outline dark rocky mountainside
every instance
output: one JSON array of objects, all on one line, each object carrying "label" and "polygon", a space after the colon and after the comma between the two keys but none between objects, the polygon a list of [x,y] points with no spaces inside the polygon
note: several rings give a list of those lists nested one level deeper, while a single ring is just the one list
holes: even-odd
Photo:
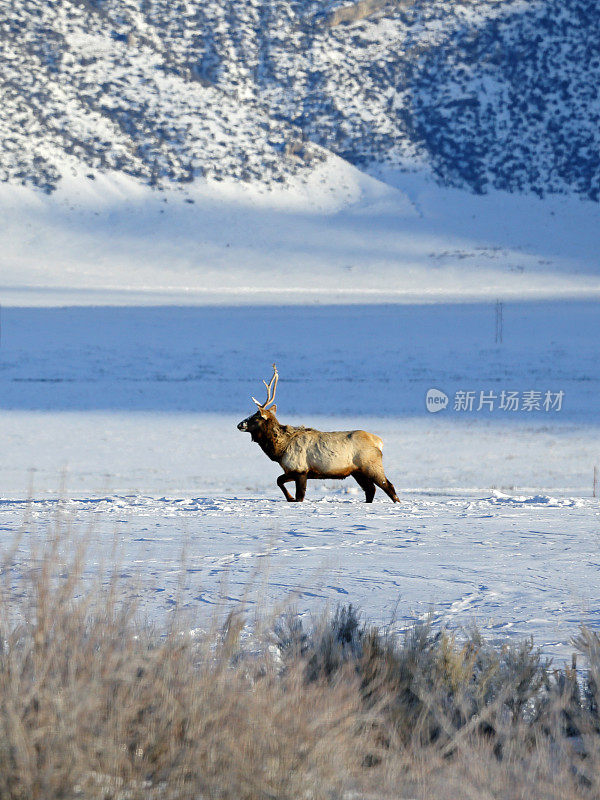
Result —
[{"label": "dark rocky mountainside", "polygon": [[0,14],[0,180],[29,183],[50,192],[67,171],[119,170],[154,185],[190,181],[197,176],[277,183],[313,166],[331,151],[363,169],[382,164],[397,168],[427,168],[442,182],[483,192],[491,188],[537,193],[566,192],[597,200],[600,194],[600,4],[595,0],[482,0],[473,3],[444,0],[365,0],[349,3],[308,0],[78,0],[19,0]]}]

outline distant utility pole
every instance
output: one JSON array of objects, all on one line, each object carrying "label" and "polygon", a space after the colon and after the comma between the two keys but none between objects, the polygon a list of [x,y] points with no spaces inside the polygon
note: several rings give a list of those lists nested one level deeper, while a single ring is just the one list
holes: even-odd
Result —
[{"label": "distant utility pole", "polygon": [[503,304],[499,299],[496,302],[495,331],[495,343],[498,344],[503,342]]}]

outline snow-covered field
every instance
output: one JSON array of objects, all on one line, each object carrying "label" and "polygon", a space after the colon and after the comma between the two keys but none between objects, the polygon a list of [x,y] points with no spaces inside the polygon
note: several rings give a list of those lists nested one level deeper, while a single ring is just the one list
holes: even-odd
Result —
[{"label": "snow-covered field", "polygon": [[408,621],[429,615],[452,626],[475,622],[495,640],[511,633],[521,638],[532,635],[548,655],[568,657],[570,638],[582,623],[598,628],[600,617],[597,588],[600,538],[598,501],[586,498],[525,494],[516,496],[497,491],[402,491],[398,507],[380,500],[370,507],[359,503],[359,496],[328,487],[313,487],[304,505],[287,504],[274,493],[272,484],[259,488],[257,476],[249,475],[245,492],[235,495],[209,492],[154,494],[89,493],[58,504],[54,498],[0,502],[0,527],[7,538],[27,519],[19,556],[25,559],[32,540],[56,528],[58,518],[88,536],[87,574],[91,580],[98,566],[111,561],[115,541],[120,575],[144,615],[158,621],[177,603],[195,614],[195,625],[207,624],[216,604],[224,608],[246,601],[251,616],[257,606],[273,608],[287,603],[305,613],[341,602],[358,604],[368,620],[403,627]]},{"label": "snow-covered field", "polygon": [[[15,575],[30,567],[30,548],[60,526],[89,536],[87,574],[91,580],[99,564],[110,562],[116,541],[121,574],[149,618],[160,619],[179,601],[195,614],[198,626],[219,606],[246,599],[252,606],[289,602],[304,613],[341,601],[358,604],[369,621],[403,624],[429,613],[453,626],[475,622],[493,637],[534,635],[547,654],[566,659],[579,624],[600,627],[600,502],[592,498],[593,466],[600,463],[598,416],[600,319],[596,302],[563,299],[551,302],[505,302],[502,343],[495,343],[495,305],[491,302],[330,306],[7,307],[1,311],[0,380],[3,457],[0,466],[0,528],[7,551],[21,532]],[[365,506],[354,482],[311,482],[304,505],[287,504],[274,483],[279,471],[235,424],[254,410],[249,396],[258,394],[275,360],[281,375],[277,398],[279,419],[329,429],[365,428],[383,436],[385,469],[402,499],[396,506],[378,492],[374,505]],[[540,409],[513,411],[499,408],[501,392],[540,392]],[[427,389],[438,388],[449,396],[449,407],[433,415],[425,407]],[[454,410],[457,392],[474,392],[473,410]],[[543,409],[545,392],[564,393],[560,408]],[[477,411],[481,393],[495,399]]]}]

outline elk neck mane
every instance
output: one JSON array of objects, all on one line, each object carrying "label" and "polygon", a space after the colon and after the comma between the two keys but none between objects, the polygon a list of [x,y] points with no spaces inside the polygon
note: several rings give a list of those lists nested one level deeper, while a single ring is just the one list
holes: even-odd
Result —
[{"label": "elk neck mane", "polygon": [[301,432],[313,430],[304,426],[281,425],[276,419],[272,418],[267,421],[264,429],[252,432],[252,440],[256,442],[270,459],[275,461],[279,460],[294,437]]}]

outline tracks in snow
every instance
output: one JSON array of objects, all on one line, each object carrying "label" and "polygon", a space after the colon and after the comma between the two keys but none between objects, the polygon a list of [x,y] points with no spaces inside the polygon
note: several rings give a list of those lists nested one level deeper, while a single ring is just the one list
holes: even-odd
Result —
[{"label": "tracks in snow", "polygon": [[135,599],[142,613],[152,619],[169,614],[176,605],[189,611],[200,627],[209,607],[227,609],[234,603],[270,608],[285,602],[305,614],[342,601],[359,605],[368,621],[388,624],[394,615],[398,629],[430,614],[436,623],[458,626],[476,622],[490,637],[533,636],[547,654],[567,658],[571,640],[581,622],[600,628],[600,605],[597,601],[600,572],[600,503],[593,499],[535,494],[512,496],[503,493],[451,495],[431,492],[407,495],[396,505],[381,500],[368,507],[353,496],[333,494],[295,506],[277,498],[167,497],[122,494],[59,500],[55,498],[0,500],[0,532],[3,554],[18,544],[11,566],[16,581],[26,580],[36,547],[58,531],[64,537],[66,561],[73,535],[86,540],[85,583],[116,556],[124,599]]}]

